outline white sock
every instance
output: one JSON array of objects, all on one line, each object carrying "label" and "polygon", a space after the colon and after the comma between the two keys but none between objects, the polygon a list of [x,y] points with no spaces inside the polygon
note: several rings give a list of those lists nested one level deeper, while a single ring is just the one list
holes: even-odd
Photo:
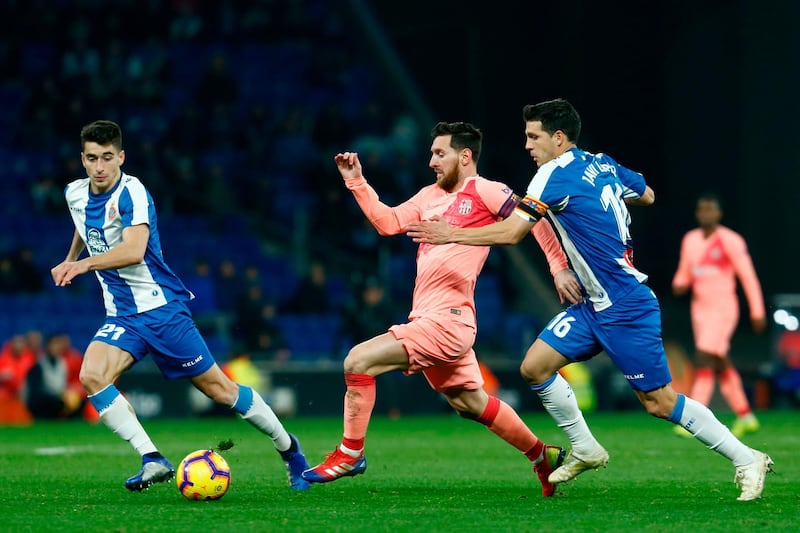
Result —
[{"label": "white sock", "polygon": [[725,425],[718,420],[710,409],[693,399],[686,397],[683,412],[680,417],[680,425],[686,429],[696,438],[708,447],[732,461],[734,466],[738,467],[752,463],[756,459],[751,449],[736,438]]},{"label": "white sock", "polygon": [[250,407],[241,417],[260,431],[268,435],[273,440],[275,447],[279,452],[286,451],[291,447],[291,440],[287,432],[273,411],[265,402],[258,392],[253,391],[253,401]]},{"label": "white sock", "polygon": [[570,441],[573,450],[579,453],[590,453],[600,446],[590,430],[579,407],[574,393],[570,385],[560,374],[556,373],[552,382],[543,389],[533,389],[539,397],[544,407],[558,425],[565,433]]},{"label": "white sock", "polygon": [[99,413],[101,421],[116,434],[131,444],[142,456],[146,454],[158,451],[136,416],[132,406],[123,395],[118,394],[106,409]]},{"label": "white sock", "polygon": [[339,447],[340,451],[354,458],[359,458],[363,451],[363,449],[359,450],[354,450],[347,447],[340,443]]}]

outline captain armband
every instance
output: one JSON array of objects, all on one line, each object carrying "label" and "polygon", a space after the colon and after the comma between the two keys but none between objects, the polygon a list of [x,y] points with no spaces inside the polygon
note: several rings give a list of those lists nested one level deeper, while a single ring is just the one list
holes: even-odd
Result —
[{"label": "captain armband", "polygon": [[535,222],[544,216],[549,206],[541,201],[530,196],[525,196],[515,208],[515,213],[531,222]]}]

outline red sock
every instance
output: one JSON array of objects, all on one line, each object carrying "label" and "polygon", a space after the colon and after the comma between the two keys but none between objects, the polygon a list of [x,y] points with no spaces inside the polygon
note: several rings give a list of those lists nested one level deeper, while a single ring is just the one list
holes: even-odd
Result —
[{"label": "red sock", "polygon": [[704,367],[696,369],[694,381],[691,392],[689,396],[693,399],[704,405],[708,406],[713,394],[715,383],[714,373],[710,368]]},{"label": "red sock", "polygon": [[744,390],[740,375],[734,367],[729,367],[719,375],[720,391],[733,411],[740,417],[748,415],[751,411],[750,405]]},{"label": "red sock", "polygon": [[485,410],[476,420],[485,425],[491,431],[526,455],[532,461],[537,461],[544,447],[544,443],[539,440],[524,423],[515,411],[507,404],[494,396],[490,396]]},{"label": "red sock", "polygon": [[344,435],[341,443],[346,447],[353,450],[363,450],[367,429],[373,408],[375,404],[376,392],[375,378],[367,374],[345,373],[344,375],[347,388],[344,401]]}]

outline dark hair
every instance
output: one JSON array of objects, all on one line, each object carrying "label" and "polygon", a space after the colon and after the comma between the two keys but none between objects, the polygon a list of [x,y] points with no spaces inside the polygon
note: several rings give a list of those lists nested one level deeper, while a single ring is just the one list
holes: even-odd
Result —
[{"label": "dark hair", "polygon": [[122,134],[120,126],[115,122],[108,120],[97,120],[83,127],[81,131],[81,146],[84,147],[87,142],[93,142],[103,146],[110,144],[114,146],[118,151],[122,151]]},{"label": "dark hair", "polygon": [[569,102],[562,98],[526,105],[523,109],[523,117],[525,122],[538,121],[542,122],[542,129],[552,136],[556,131],[561,130],[573,143],[577,143],[581,130],[581,120],[577,111]]},{"label": "dark hair", "polygon": [[458,151],[467,148],[471,150],[472,154],[472,159],[477,163],[480,156],[483,133],[479,129],[470,123],[462,122],[438,122],[431,131],[432,138],[447,135],[451,135],[450,146]]},{"label": "dark hair", "polygon": [[720,209],[722,209],[722,203],[719,197],[716,193],[710,192],[704,192],[698,196],[697,201],[698,203],[702,201],[715,202]]}]

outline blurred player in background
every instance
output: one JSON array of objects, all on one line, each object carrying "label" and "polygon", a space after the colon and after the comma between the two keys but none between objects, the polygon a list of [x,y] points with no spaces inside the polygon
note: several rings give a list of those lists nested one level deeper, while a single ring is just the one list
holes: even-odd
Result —
[{"label": "blurred player in background", "polygon": [[[387,332],[360,343],[350,350],[344,361],[345,394],[344,403],[344,434],[341,442],[323,462],[302,474],[310,482],[323,483],[363,473],[367,466],[364,450],[365,439],[376,396],[375,376],[398,370],[407,374],[422,373],[434,389],[442,394],[459,415],[482,424],[525,455],[540,479],[543,496],[552,496],[555,486],[547,480],[551,471],[562,463],[564,449],[547,445],[536,437],[509,405],[486,392],[473,345],[476,337],[475,284],[490,251],[488,247],[420,245],[417,254],[417,274],[409,323],[390,326]],[[347,187],[368,219],[379,233],[385,236],[401,234],[409,223],[437,215],[444,216],[456,226],[481,226],[509,216],[519,199],[505,184],[483,178],[477,172],[483,134],[470,123],[442,123],[433,127],[430,166],[435,172],[437,182],[423,188],[408,200],[395,207],[384,204],[364,177],[357,152],[336,154],[335,161]],[[556,250],[555,236],[551,230],[549,237]]]},{"label": "blurred player in background", "polygon": [[[77,275],[94,272],[101,286],[106,308],[106,321],[95,334],[85,353],[80,375],[81,382],[104,424],[134,447],[142,457],[142,469],[124,483],[130,491],[141,491],[154,483],[168,481],[174,476],[174,467],[158,450],[140,423],[131,405],[114,384],[119,376],[149,353],[167,379],[189,378],[196,388],[218,403],[230,407],[249,423],[270,437],[287,467],[290,485],[293,490],[306,490],[310,485],[300,476],[308,465],[296,438],[288,433],[257,391],[229,379],[216,363],[194,322],[186,302],[194,297],[164,261],[157,226],[157,217],[152,197],[139,179],[120,171],[125,158],[121,130],[115,122],[100,120],[87,125],[81,131],[81,160],[88,177],[72,181],[65,189],[66,200],[75,225],[73,239],[65,260],[51,270],[56,286],[68,286]],[[84,248],[88,248],[89,256],[79,260]]]},{"label": "blurred player in background", "polygon": [[719,378],[720,392],[737,416],[731,431],[738,437],[759,430],[759,422],[753,414],[742,384],[741,377],[729,358],[730,342],[739,320],[739,303],[736,291],[736,277],[740,280],[749,305],[751,324],[757,334],[766,329],[765,309],[761,287],[743,237],[734,231],[720,224],[723,214],[719,200],[715,195],[706,194],[698,198],[695,212],[699,227],[687,232],[682,240],[679,263],[672,284],[674,295],[681,296],[691,290],[691,320],[696,351],[695,376],[690,396],[705,405],[709,404],[715,388],[715,378]]},{"label": "blurred player in background", "polygon": [[568,384],[557,370],[571,362],[590,359],[604,350],[623,374],[649,414],[683,426],[700,441],[732,461],[736,469],[735,481],[743,488],[738,500],[750,500],[760,497],[766,473],[771,470],[772,460],[765,454],[745,446],[704,405],[674,391],[662,341],[660,307],[655,294],[644,284],[648,277],[634,267],[628,203],[647,205],[654,203],[654,194],[640,173],[629,170],[604,154],[591,154],[576,147],[581,125],[579,114],[566,100],[559,99],[523,107],[527,150],[539,168],[529,184],[526,195],[509,218],[477,228],[453,227],[441,218],[409,225],[409,234],[417,243],[455,243],[479,246],[516,244],[543,218],[555,227],[578,280],[556,279],[557,290],[574,305],[554,317],[529,349],[520,371],[573,444],[565,463],[549,476],[550,483],[567,482],[586,470],[606,465],[609,455],[589,431]]}]

